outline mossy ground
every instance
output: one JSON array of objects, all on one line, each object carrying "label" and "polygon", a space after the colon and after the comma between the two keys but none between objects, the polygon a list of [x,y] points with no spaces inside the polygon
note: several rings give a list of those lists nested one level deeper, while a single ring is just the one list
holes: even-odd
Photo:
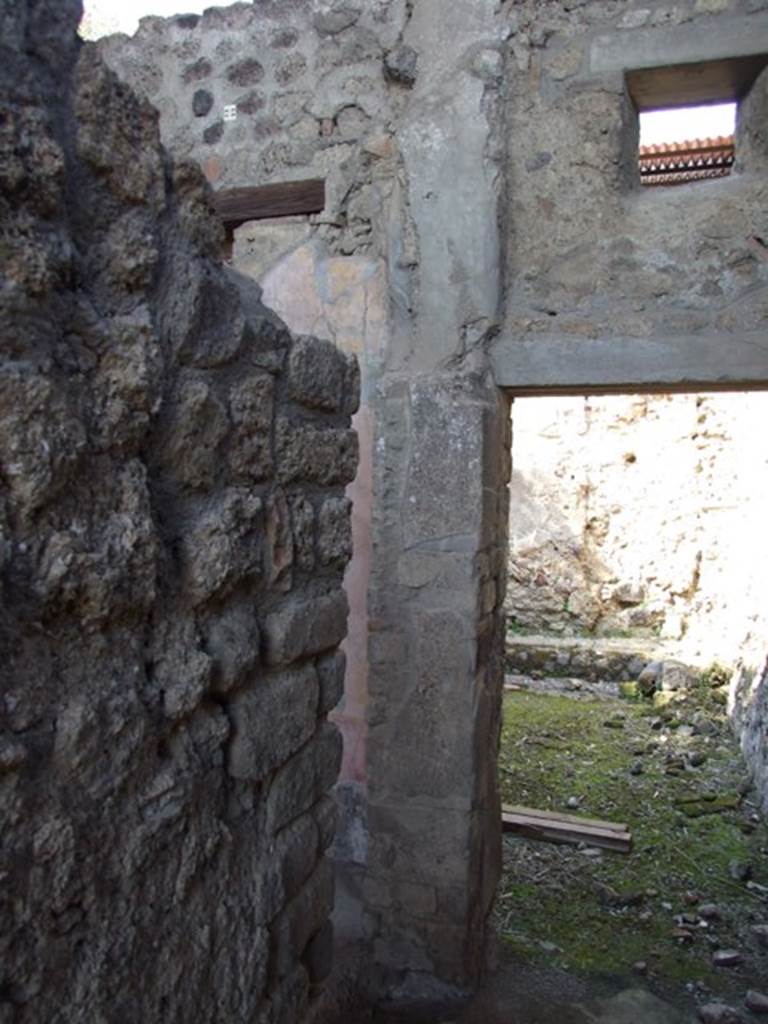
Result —
[{"label": "mossy ground", "polygon": [[[506,692],[499,771],[502,802],[627,822],[634,839],[632,854],[589,855],[585,850],[505,837],[505,870],[497,898],[496,923],[509,948],[525,958],[595,975],[632,975],[640,961],[646,964],[649,982],[666,996],[714,993],[724,998],[741,996],[747,987],[768,987],[768,957],[759,951],[751,925],[768,921],[767,895],[756,886],[768,886],[768,831],[755,821],[745,784],[745,767],[725,725],[723,713],[704,682],[693,695],[662,710],[663,722],[645,701],[581,699],[531,692]],[[680,798],[702,795],[733,798],[737,806],[690,818],[681,811]],[[737,948],[745,955],[742,965],[716,969],[711,962],[714,949]],[[699,722],[708,719],[713,736],[691,735],[691,721]],[[702,904],[716,904],[721,916],[706,921],[697,913]],[[732,877],[736,865],[749,865],[751,885]],[[702,766],[691,766],[691,755],[705,756]],[[566,806],[573,797],[579,800],[578,812]]]}]

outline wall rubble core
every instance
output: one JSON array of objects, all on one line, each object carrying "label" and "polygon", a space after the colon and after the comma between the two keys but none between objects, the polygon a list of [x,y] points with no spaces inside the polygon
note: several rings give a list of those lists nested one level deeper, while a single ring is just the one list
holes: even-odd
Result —
[{"label": "wall rubble core", "polygon": [[236,1021],[284,1024],[302,1019],[327,974],[334,873],[324,853],[334,837],[335,807],[327,795],[339,770],[342,739],[325,717],[341,692],[347,603],[340,584],[350,552],[350,511],[343,490],[356,471],[357,440],[349,425],[360,392],[357,361],[329,345],[296,338],[262,303],[255,284],[220,267],[221,228],[212,214],[203,177],[193,164],[171,160],[160,144],[156,111],[108,71],[94,46],[76,40],[79,0],[0,0],[0,219],[3,237],[0,285],[0,559],[2,563],[0,758],[2,909],[0,916],[0,1021]]}]

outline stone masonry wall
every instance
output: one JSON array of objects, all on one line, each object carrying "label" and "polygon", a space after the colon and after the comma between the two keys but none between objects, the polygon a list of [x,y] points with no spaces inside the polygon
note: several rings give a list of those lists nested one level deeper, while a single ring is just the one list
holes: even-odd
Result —
[{"label": "stone masonry wall", "polygon": [[[516,386],[498,353],[542,351],[542,375],[555,387],[584,344],[606,342],[607,353],[679,339],[735,338],[759,355],[767,272],[761,249],[766,192],[762,133],[742,124],[740,172],[730,179],[649,195],[635,181],[636,118],[625,92],[623,65],[658,39],[681,61],[699,45],[758,38],[768,0],[461,0],[371,0],[257,0],[193,17],[145,20],[134,38],[117,37],[101,43],[109,63],[162,110],[161,131],[175,153],[196,159],[216,188],[316,177],[326,180],[327,208],[318,216],[245,225],[235,234],[234,265],[258,281],[289,324],[331,339],[361,357],[360,473],[350,492],[355,502],[355,555],[346,580],[354,611],[344,701],[334,714],[344,731],[343,816],[337,847],[367,981],[378,966],[392,971],[387,992],[417,992],[432,979],[466,985],[482,971],[485,922],[496,882],[500,841],[495,774],[500,693],[509,433],[506,401],[493,380]],[[754,125],[762,93],[753,91],[742,108]],[[613,56],[611,68],[594,69],[593,54]],[[553,343],[568,365],[547,357]],[[236,107],[236,121],[224,120],[224,106]]]},{"label": "stone masonry wall", "polygon": [[[415,72],[415,57],[398,45],[407,6],[405,0],[371,0],[364,5],[319,3],[315,0],[255,0],[207,10],[202,16],[145,17],[133,38],[119,35],[101,41],[100,49],[113,68],[159,109],[162,138],[175,155],[196,160],[217,189],[311,178],[325,178],[327,203],[323,213],[312,220],[314,231],[336,254],[371,253],[381,241],[371,238],[379,202],[374,166],[392,154],[391,120]],[[273,251],[287,252],[307,236],[305,217],[297,223],[273,225],[250,225],[243,245],[249,255],[263,263]],[[223,119],[227,106],[235,107],[235,120]],[[269,240],[265,247],[258,236],[263,232]]]},{"label": "stone masonry wall", "polygon": [[[392,249],[389,221],[398,202],[401,158],[394,137],[394,117],[405,102],[416,75],[415,54],[402,45],[401,35],[408,16],[406,0],[380,0],[362,5],[299,0],[278,3],[259,0],[208,10],[201,16],[143,19],[136,35],[101,39],[99,46],[109,64],[159,109],[162,138],[178,157],[195,159],[216,189],[319,177],[326,182],[326,205],[322,214],[251,222],[235,231],[231,264],[261,285],[265,300],[295,332],[331,339],[339,349],[356,355],[361,365],[361,408],[354,421],[360,444],[359,475],[347,491],[354,504],[355,553],[344,583],[351,605],[344,699],[332,715],[344,737],[344,756],[336,795],[342,810],[335,846],[335,857],[355,869],[366,862],[368,846],[366,814],[368,706],[367,593],[371,561],[372,395],[389,334],[389,303],[386,258]],[[357,943],[361,926],[359,909],[344,927]],[[236,121],[224,120],[224,106],[235,107]],[[342,875],[340,904],[348,887]]]},{"label": "stone masonry wall", "polygon": [[768,265],[762,245],[768,184],[768,150],[763,129],[768,95],[768,71],[763,73],[740,104],[737,171],[725,178],[666,188],[642,187],[637,170],[638,118],[625,84],[624,71],[653,50],[660,64],[698,60],[708,44],[713,56],[731,56],[728,45],[765,38],[767,4],[762,0],[678,0],[667,2],[533,0],[515,5],[511,61],[509,66],[508,179],[510,202],[506,333],[523,345],[555,339],[575,349],[592,339],[636,339],[639,346],[654,338],[703,336],[754,332],[757,345],[765,323]]},{"label": "stone masonry wall", "polygon": [[341,738],[325,717],[340,695],[347,603],[340,583],[350,552],[350,515],[343,489],[356,473],[357,439],[349,425],[359,392],[356,363],[326,343],[295,337],[262,304],[254,284],[223,271],[218,261],[221,239],[199,170],[169,158],[160,145],[156,112],[109,72],[94,48],[77,42],[78,0],[0,0],[0,207],[2,270],[0,277],[0,562],[2,569],[0,743],[0,868],[2,872],[0,1018],[3,1022],[232,1021],[290,1024],[301,1019],[329,968],[333,872],[323,853],[334,835],[334,806],[326,795],[339,770]]},{"label": "stone masonry wall", "polygon": [[[117,36],[100,44],[109,62],[160,107],[163,136],[177,153],[195,157],[217,188],[319,176],[326,180],[327,208],[318,216],[244,225],[235,235],[234,265],[256,279],[289,325],[321,334],[361,356],[363,403],[356,421],[361,439],[361,472],[355,484],[355,556],[345,585],[354,601],[344,702],[334,713],[346,743],[338,798],[344,810],[335,852],[346,867],[340,876],[352,910],[345,922],[371,949],[364,976],[371,980],[371,964],[394,973],[387,990],[428,978],[467,984],[482,969],[486,921],[498,872],[500,845],[494,750],[498,741],[508,453],[506,402],[493,386],[479,342],[498,317],[500,273],[497,221],[501,57],[505,18],[483,0],[454,9],[435,2],[354,4],[307,0],[278,5],[257,0],[191,18],[146,19],[132,40]],[[223,105],[240,105],[236,122],[223,122]],[[246,65],[252,82],[239,81]],[[297,77],[284,77],[289,62]]]}]

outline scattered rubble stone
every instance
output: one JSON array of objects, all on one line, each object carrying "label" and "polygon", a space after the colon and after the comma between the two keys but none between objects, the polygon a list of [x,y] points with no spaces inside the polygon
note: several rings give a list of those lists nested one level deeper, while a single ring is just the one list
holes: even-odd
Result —
[{"label": "scattered rubble stone", "polygon": [[698,908],[698,912],[701,918],[705,920],[716,920],[722,917],[722,913],[720,908],[717,904],[709,903],[703,903]]},{"label": "scattered rubble stone", "polygon": [[759,1014],[768,1014],[768,995],[754,990],[750,990],[746,993],[745,1000],[745,1005],[751,1012]]},{"label": "scattered rubble stone", "polygon": [[742,1015],[736,1010],[726,1004],[718,1003],[710,1003],[699,1008],[699,1018],[702,1024],[742,1024],[743,1020]]},{"label": "scattered rubble stone", "polygon": [[720,967],[728,967],[735,966],[743,962],[744,957],[740,951],[733,949],[721,949],[715,951],[712,955],[712,961],[715,966]]}]

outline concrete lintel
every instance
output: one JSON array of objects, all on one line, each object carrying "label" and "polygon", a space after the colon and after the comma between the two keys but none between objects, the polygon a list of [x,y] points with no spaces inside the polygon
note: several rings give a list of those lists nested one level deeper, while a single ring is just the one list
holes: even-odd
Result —
[{"label": "concrete lintel", "polygon": [[710,390],[768,390],[768,331],[754,331],[730,334],[698,335],[674,335],[662,337],[620,337],[589,339],[559,336],[500,339],[491,354],[497,384],[517,394],[585,394],[658,391],[664,392]]},{"label": "concrete lintel", "polygon": [[599,36],[592,41],[589,60],[590,70],[594,75],[640,68],[703,62],[728,57],[744,57],[764,53],[768,47],[768,14],[755,14],[702,20],[691,24],[618,32]]}]

